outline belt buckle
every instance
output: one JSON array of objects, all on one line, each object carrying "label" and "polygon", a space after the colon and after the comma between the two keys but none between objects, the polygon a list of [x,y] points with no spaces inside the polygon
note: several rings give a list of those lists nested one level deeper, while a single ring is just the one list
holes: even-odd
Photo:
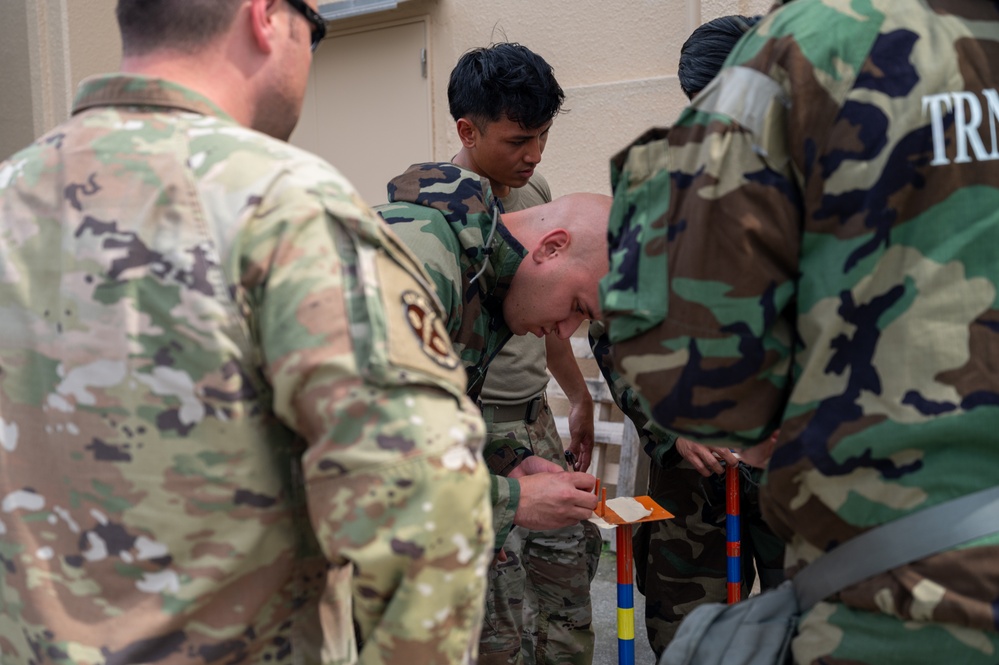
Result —
[{"label": "belt buckle", "polygon": [[535,422],[539,417],[544,401],[544,395],[538,395],[529,402],[525,415],[525,422],[530,423],[528,424]]}]

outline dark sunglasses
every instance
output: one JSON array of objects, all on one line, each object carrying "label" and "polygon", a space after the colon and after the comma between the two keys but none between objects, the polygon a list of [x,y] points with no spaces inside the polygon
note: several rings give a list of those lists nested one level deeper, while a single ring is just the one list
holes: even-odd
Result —
[{"label": "dark sunglasses", "polygon": [[322,16],[310,7],[302,0],[287,0],[290,5],[303,15],[312,26],[311,35],[311,49],[314,53],[318,47],[320,42],[326,36],[326,23]]}]

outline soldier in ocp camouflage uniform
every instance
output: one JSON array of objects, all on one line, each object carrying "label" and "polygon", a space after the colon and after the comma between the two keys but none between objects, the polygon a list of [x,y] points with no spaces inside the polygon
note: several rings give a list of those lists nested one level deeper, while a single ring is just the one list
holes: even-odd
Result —
[{"label": "soldier in ocp camouflage uniform", "polygon": [[[255,129],[286,139],[301,107],[313,44],[322,36],[323,23],[287,2],[150,2],[119,0],[127,74],[98,77],[82,84],[71,119],[0,165],[0,584],[0,660],[6,665],[37,663],[470,663],[475,659],[491,533],[487,472],[481,458],[483,423],[464,393],[464,374],[439,322],[439,305],[420,266],[334,168],[319,159]],[[172,81],[152,75],[169,69]]]},{"label": "soldier in ocp camouflage uniform", "polygon": [[[999,261],[999,165],[994,120],[999,112],[999,7],[989,2],[892,0],[846,3],[796,0],[768,16],[738,46],[719,77],[701,93],[664,140],[651,138],[631,150],[621,175],[612,216],[612,265],[602,294],[617,366],[639,392],[653,418],[668,429],[704,442],[753,445],[781,426],[761,497],[766,518],[788,544],[788,573],[874,526],[997,483],[999,459],[994,433],[999,426]],[[821,601],[803,617],[792,649],[797,663],[995,663],[999,657],[999,633],[994,610],[999,593],[999,536],[993,535],[875,576]]]}]

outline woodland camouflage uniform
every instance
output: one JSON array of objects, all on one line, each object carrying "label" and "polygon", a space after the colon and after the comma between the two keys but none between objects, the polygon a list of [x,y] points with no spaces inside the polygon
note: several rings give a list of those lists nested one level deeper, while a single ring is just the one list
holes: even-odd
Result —
[{"label": "woodland camouflage uniform", "polygon": [[[502,304],[511,280],[527,251],[503,225],[488,180],[451,163],[427,163],[414,165],[388,184],[388,204],[376,208],[393,230],[423,262],[444,304],[445,324],[468,372],[468,394],[476,398],[490,363],[512,334],[502,316]],[[507,550],[507,561],[494,563],[493,585],[501,589],[528,590],[545,597],[527,599],[513,596],[506,604],[495,602],[495,588],[490,590],[480,652],[480,663],[530,662],[590,663],[592,659],[592,612],[589,600],[589,583],[596,571],[600,541],[583,526],[545,532],[550,537],[533,544],[512,524],[519,502],[519,481],[503,477],[527,456],[537,454],[564,465],[564,458],[544,442],[560,441],[549,411],[516,436],[508,431],[492,428],[485,449],[485,459],[492,473],[495,547]],[[523,550],[530,549],[531,565],[524,567]],[[521,642],[521,626],[527,626],[531,635]]]},{"label": "woodland camouflage uniform", "polygon": [[[443,305],[443,324],[467,372],[467,395],[477,400],[489,364],[512,334],[503,317],[502,302],[526,251],[500,222],[500,210],[487,180],[449,162],[415,164],[388,184],[388,203],[375,208],[392,229],[422,262]],[[533,452],[515,439],[497,436],[486,443],[484,454],[491,472],[493,517],[497,551],[502,547],[512,527],[520,496],[518,481],[502,477]]]},{"label": "woodland camouflage uniform", "polygon": [[[995,484],[999,469],[999,264],[999,153],[996,134],[999,111],[999,9],[995,3],[970,0],[874,0],[851,3],[795,0],[767,17],[740,42],[723,69],[668,133],[648,133],[623,160],[612,219],[612,267],[601,288],[616,364],[654,419],[672,432],[712,444],[752,445],[781,428],[760,500],[768,522],[788,544],[788,574],[871,527]],[[999,536],[991,536],[873,577],[822,601],[804,616],[792,648],[797,663],[994,663],[999,659],[996,602],[999,597]]]}]

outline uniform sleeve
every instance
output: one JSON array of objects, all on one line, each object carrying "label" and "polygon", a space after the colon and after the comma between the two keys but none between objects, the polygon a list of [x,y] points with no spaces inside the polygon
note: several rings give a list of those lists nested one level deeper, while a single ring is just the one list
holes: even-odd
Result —
[{"label": "uniform sleeve", "polygon": [[674,433],[707,443],[748,446],[765,438],[776,426],[785,401],[792,349],[791,328],[799,239],[800,195],[785,143],[786,101],[780,86],[767,75],[748,67],[729,67],[703,91],[664,138],[633,147],[621,162],[612,212],[611,241],[611,271],[601,285],[615,367],[635,390],[652,420]]},{"label": "uniform sleeve", "polygon": [[275,191],[260,205],[261,215],[250,226],[244,246],[244,285],[252,296],[254,320],[277,416],[307,442],[301,461],[309,517],[320,548],[332,565],[352,569],[351,592],[360,663],[466,662],[476,643],[482,615],[485,570],[492,547],[489,478],[480,454],[485,429],[476,409],[463,395],[464,372],[451,347],[425,276],[367,209],[338,191],[287,189]]},{"label": "uniform sleeve", "polygon": [[[428,229],[442,226],[444,222],[439,213],[423,207],[397,203],[379,207],[379,213],[419,260],[430,278],[435,292],[442,303],[447,334],[453,339],[461,336],[462,316],[462,298],[458,290],[463,277],[456,257],[461,250],[452,233],[440,234],[431,233]],[[519,504],[519,481],[502,477],[533,452],[512,439],[501,438],[487,441],[483,454],[490,472],[494,474],[491,478],[492,523],[495,535],[494,551],[499,551],[513,526],[513,519]],[[456,344],[456,352],[460,354],[465,350],[461,344]],[[466,390],[471,382],[463,372]],[[429,222],[416,215],[430,218]]]},{"label": "uniform sleeve", "polygon": [[487,433],[487,440],[484,450],[484,458],[491,473],[506,476],[524,460],[534,454],[530,448],[517,440],[507,437],[490,437]]},{"label": "uniform sleeve", "polygon": [[615,403],[635,426],[643,449],[658,466],[665,467],[672,458],[671,454],[675,447],[676,437],[660,427],[646,415],[634,390],[628,385],[623,376],[614,369],[610,355],[611,345],[604,324],[595,320],[589,326],[589,342],[597,364],[609,388]]},{"label": "uniform sleeve", "polygon": [[456,259],[461,249],[452,232],[442,233],[433,231],[447,228],[447,223],[439,211],[413,203],[391,203],[378,207],[379,215],[388,223],[389,227],[418,258],[424,270],[431,280],[434,291],[442,304],[445,315],[445,325],[453,338],[457,336],[461,321],[460,315],[463,302],[460,286],[462,282],[461,269]]},{"label": "uniform sleeve", "polygon": [[492,523],[495,534],[493,546],[494,553],[498,553],[501,549],[514,525],[513,521],[519,504],[520,494],[520,487],[519,480],[497,475],[490,475],[491,485]]}]

